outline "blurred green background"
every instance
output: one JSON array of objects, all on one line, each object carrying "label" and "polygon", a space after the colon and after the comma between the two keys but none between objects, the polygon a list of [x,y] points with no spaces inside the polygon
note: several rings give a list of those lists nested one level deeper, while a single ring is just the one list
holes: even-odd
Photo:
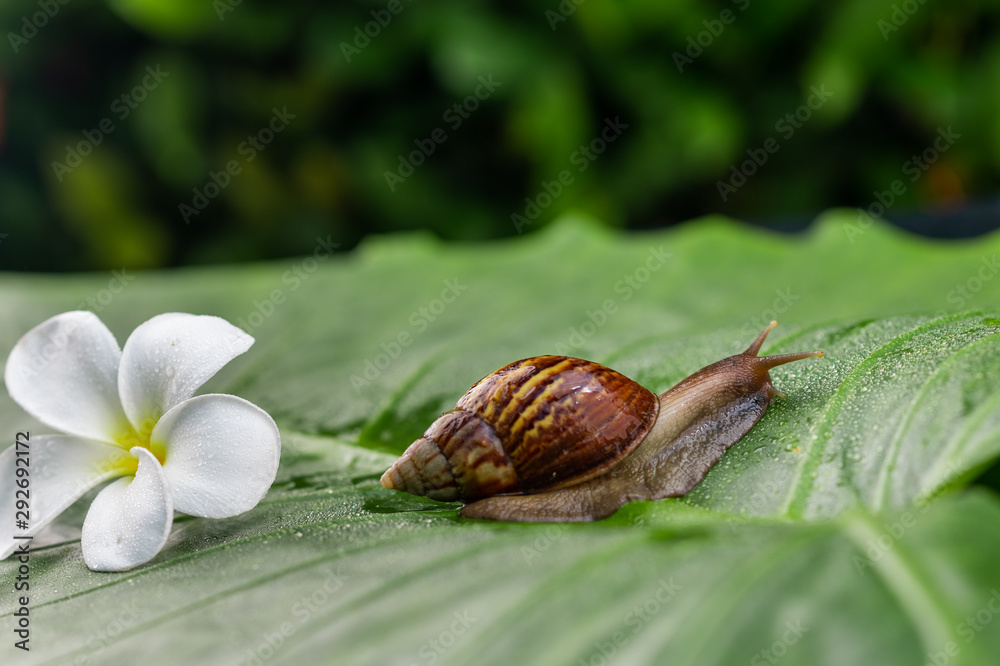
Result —
[{"label": "blurred green background", "polygon": [[[534,232],[568,209],[582,210],[615,227],[656,228],[714,212],[792,230],[831,206],[871,207],[881,191],[887,219],[935,236],[973,235],[997,226],[1000,155],[1000,4],[982,2],[757,2],[551,0],[543,3],[385,0],[322,5],[294,0],[278,3],[221,0],[16,0],[0,4],[0,269],[71,270],[233,262],[308,253],[327,235],[345,251],[369,234],[422,228],[446,239],[486,239]],[[916,167],[911,158],[927,151],[934,159]]]}]

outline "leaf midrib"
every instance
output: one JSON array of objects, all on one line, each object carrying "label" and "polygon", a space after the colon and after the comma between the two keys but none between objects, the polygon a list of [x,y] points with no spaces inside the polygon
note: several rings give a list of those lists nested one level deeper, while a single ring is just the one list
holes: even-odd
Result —
[{"label": "leaf midrib", "polygon": [[[1000,332],[973,340],[950,355],[932,372],[911,401],[904,416],[898,423],[893,436],[889,443],[884,463],[880,469],[874,493],[872,495],[872,509],[877,512],[884,509],[890,473],[895,469],[896,461],[902,447],[903,438],[912,419],[933,387],[935,381],[948,369],[958,362],[966,355],[973,353],[980,346],[994,341],[1000,337]],[[954,435],[941,451],[938,460],[946,460],[956,441]],[[959,430],[956,435],[966,432],[972,417],[967,419],[966,427]],[[982,414],[977,422],[984,418]]]},{"label": "leaf midrib", "polygon": [[834,394],[822,409],[820,418],[808,430],[809,448],[789,486],[789,492],[781,510],[785,515],[795,519],[803,519],[806,506],[813,488],[811,482],[806,482],[818,468],[826,448],[823,433],[832,429],[832,425],[840,413],[849,395],[878,359],[921,334],[945,322],[951,322],[983,315],[969,312],[936,317],[917,325],[876,348],[841,381]]}]

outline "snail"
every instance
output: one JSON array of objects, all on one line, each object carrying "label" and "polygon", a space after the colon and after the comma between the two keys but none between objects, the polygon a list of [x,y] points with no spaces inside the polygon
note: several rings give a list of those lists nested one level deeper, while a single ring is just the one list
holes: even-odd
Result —
[{"label": "snail", "polygon": [[683,496],[700,482],[725,451],[751,429],[780,394],[774,387],[767,371],[776,366],[811,357],[822,357],[822,350],[757,357],[757,352],[776,323],[772,321],[745,351],[702,368],[658,396],[622,374],[594,362],[566,356],[540,356],[514,362],[481,379],[458,401],[456,408],[439,416],[381,477],[382,486],[443,501],[463,500],[462,517],[529,522],[599,520],[631,501]]}]

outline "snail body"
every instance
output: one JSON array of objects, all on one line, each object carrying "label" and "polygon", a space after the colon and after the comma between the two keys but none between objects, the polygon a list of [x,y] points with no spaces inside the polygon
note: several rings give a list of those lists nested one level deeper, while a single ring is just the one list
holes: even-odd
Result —
[{"label": "snail body", "polygon": [[758,357],[757,353],[776,322],[772,322],[745,351],[700,369],[659,396],[620,373],[596,363],[571,357],[539,356],[511,363],[476,383],[457,403],[456,408],[438,417],[381,478],[382,486],[440,500],[467,502],[459,514],[466,517],[519,521],[584,521],[605,518],[629,501],[682,496],[696,486],[727,449],[751,429],[778,395],[767,372],[774,366],[823,354],[818,351]]}]

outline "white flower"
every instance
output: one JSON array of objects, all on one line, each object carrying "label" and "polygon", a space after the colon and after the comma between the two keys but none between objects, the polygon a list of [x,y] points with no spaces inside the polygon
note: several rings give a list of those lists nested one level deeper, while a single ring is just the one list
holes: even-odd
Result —
[{"label": "white flower", "polygon": [[76,311],[53,316],[24,335],[9,354],[4,377],[9,394],[23,409],[46,425],[67,434],[31,435],[29,453],[30,529],[15,529],[15,445],[0,454],[0,559],[8,557],[21,542],[13,537],[34,535],[91,488],[107,480],[122,476],[99,492],[90,507],[82,528],[81,545],[86,566],[97,571],[125,571],[149,560],[165,545],[175,510],[200,517],[225,518],[251,510],[262,499],[275,478],[280,451],[279,431],[270,416],[252,403],[232,395],[214,394],[192,397],[195,391],[225,364],[251,347],[254,338],[218,317],[177,313],[159,314],[136,328],[121,350],[107,327],[92,312]]}]

